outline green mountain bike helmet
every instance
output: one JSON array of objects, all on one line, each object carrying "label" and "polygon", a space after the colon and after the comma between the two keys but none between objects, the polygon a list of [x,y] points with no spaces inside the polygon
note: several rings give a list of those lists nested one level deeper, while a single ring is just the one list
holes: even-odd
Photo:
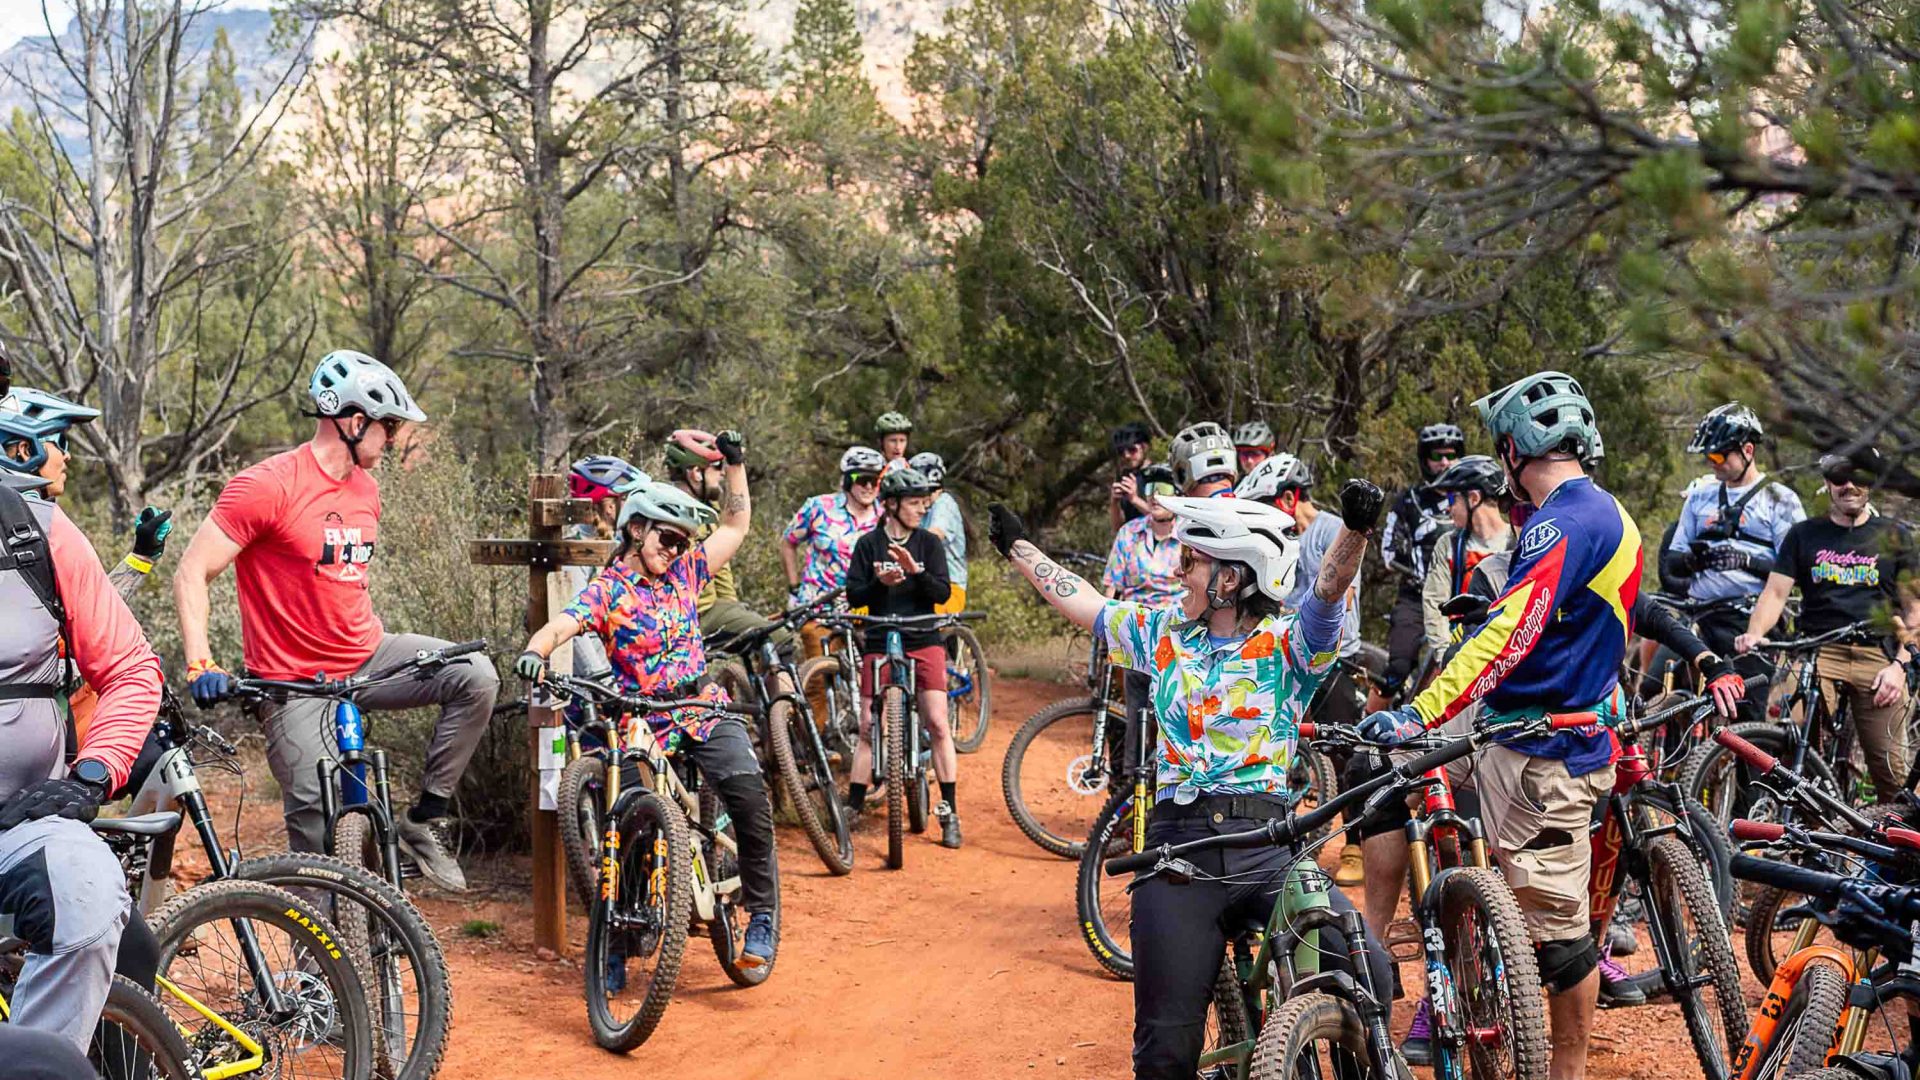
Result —
[{"label": "green mountain bike helmet", "polygon": [[888,411],[879,416],[876,421],[876,429],[882,435],[905,433],[910,433],[913,429],[913,422],[903,414],[896,411]]},{"label": "green mountain bike helmet", "polygon": [[717,514],[711,507],[674,486],[651,481],[628,495],[620,510],[617,527],[623,536],[630,521],[637,518],[677,528],[692,536],[717,522]]},{"label": "green mountain bike helmet", "polygon": [[1542,371],[1520,379],[1474,402],[1474,407],[1504,453],[1523,459],[1538,458],[1563,449],[1583,461],[1591,460],[1599,438],[1592,405],[1577,380],[1559,371]]},{"label": "green mountain bike helmet", "polygon": [[907,466],[895,470],[883,476],[880,487],[880,498],[887,499],[927,495],[933,494],[937,489],[933,482],[928,479],[926,475],[911,466]]}]

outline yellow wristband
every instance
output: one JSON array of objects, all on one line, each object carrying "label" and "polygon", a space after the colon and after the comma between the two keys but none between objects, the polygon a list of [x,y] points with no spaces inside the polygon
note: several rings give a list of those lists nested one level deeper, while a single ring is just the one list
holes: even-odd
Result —
[{"label": "yellow wristband", "polygon": [[123,560],[124,564],[144,575],[149,574],[155,564],[150,560],[135,554],[129,553]]}]

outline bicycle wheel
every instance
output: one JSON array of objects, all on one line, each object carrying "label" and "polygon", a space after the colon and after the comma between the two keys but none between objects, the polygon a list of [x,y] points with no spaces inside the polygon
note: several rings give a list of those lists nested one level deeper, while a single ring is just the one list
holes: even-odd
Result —
[{"label": "bicycle wheel", "polygon": [[1695,853],[1674,836],[1661,837],[1648,846],[1646,890],[1652,926],[1658,935],[1655,952],[1661,956],[1665,986],[1680,1008],[1706,1080],[1725,1080],[1733,1052],[1746,1038],[1748,1023],[1738,970],[1714,894],[1704,879]]},{"label": "bicycle wheel", "polygon": [[[709,938],[722,969],[737,986],[749,988],[763,984],[773,971],[774,962],[755,967],[742,966],[739,961],[750,916],[741,905],[742,890],[737,888],[717,897],[715,917],[708,923]],[[703,837],[703,857],[715,883],[737,878],[740,872],[737,857],[714,841]],[[711,788],[703,788],[700,794],[701,812],[705,821],[713,823],[716,831],[737,842],[737,835],[721,801]],[[776,889],[772,914],[777,941],[781,917],[776,863],[775,881]]]},{"label": "bicycle wheel", "polygon": [[1131,792],[1116,794],[1096,818],[1080,857],[1076,880],[1076,905],[1082,936],[1097,962],[1108,972],[1123,980],[1133,979],[1130,933],[1131,912],[1126,879],[1105,875],[1104,860],[1133,851],[1132,815],[1133,801]]},{"label": "bicycle wheel", "polygon": [[[364,985],[335,928],[322,916],[317,906],[287,890],[253,881],[229,879],[203,883],[168,900],[148,920],[160,945],[161,1003],[194,1049],[196,1063],[204,1070],[256,1061],[274,1063],[277,1077],[372,1078],[377,1053]],[[242,937],[251,936],[266,967],[256,976]],[[261,977],[271,984],[276,1007]]]},{"label": "bicycle wheel", "polygon": [[[813,725],[811,711],[803,705],[797,708],[791,699],[777,699],[771,707],[769,719],[775,774],[810,843],[830,873],[844,876],[853,869],[854,853],[848,815]],[[779,685],[786,690],[787,675],[781,674]]]},{"label": "bicycle wheel", "polygon": [[597,899],[590,913],[585,952],[584,974],[589,1023],[597,1043],[606,1049],[625,1054],[647,1041],[670,1003],[684,954],[692,904],[691,831],[680,810],[650,791],[636,796],[619,818],[619,858],[610,895]]},{"label": "bicycle wheel", "polygon": [[1795,985],[1771,1037],[1759,1050],[1761,1064],[1753,1074],[1754,1080],[1788,1080],[1823,1067],[1838,1024],[1845,1009],[1848,986],[1843,973],[1831,963],[1816,961],[1808,964]]},{"label": "bicycle wheel", "polygon": [[[180,1031],[170,1020],[166,1010],[152,995],[123,976],[114,976],[86,1057],[90,1065],[105,1078],[139,1080],[200,1080],[202,1073]],[[15,985],[25,960],[20,954],[0,956],[0,1001],[11,1002],[15,997]]]},{"label": "bicycle wheel", "polygon": [[[1706,742],[1695,750],[1682,768],[1682,792],[1698,801],[1724,825],[1738,817],[1778,822],[1781,809],[1776,796],[1754,785],[1754,771],[1718,742]],[[1728,729],[1775,757],[1787,757],[1789,750],[1789,730],[1779,724],[1764,721],[1734,725]],[[1812,755],[1806,755],[1798,769],[1807,779],[1827,784],[1831,790],[1839,791],[1827,763]]]},{"label": "bicycle wheel", "polygon": [[973,631],[967,626],[953,626],[944,632],[948,664],[949,719],[956,749],[960,753],[974,753],[982,746],[989,728],[991,708],[991,677],[984,650]]},{"label": "bicycle wheel", "polygon": [[[1813,920],[1810,924],[1807,914],[1792,910],[1806,904],[1806,897],[1769,886],[1757,886],[1748,907],[1744,952],[1751,971],[1763,986],[1770,983],[1780,962],[1793,952],[1797,944],[1824,944],[1840,946],[1830,929]],[[1801,943],[1799,936],[1804,929],[1811,935]]]},{"label": "bicycle wheel", "polygon": [[452,1018],[450,977],[443,952],[428,923],[414,905],[384,879],[327,855],[287,852],[251,859],[232,866],[232,877],[274,885],[321,898],[324,912],[337,928],[345,924],[367,927],[366,941],[357,941],[343,930],[341,937],[366,986],[378,1053],[376,1075],[394,1080],[427,1080],[437,1072],[446,1047]]},{"label": "bicycle wheel", "polygon": [[1271,1015],[1258,1033],[1250,1075],[1251,1080],[1300,1080],[1307,1077],[1337,1077],[1347,1080],[1377,1076],[1385,1080],[1407,1080],[1412,1074],[1397,1051],[1385,1070],[1373,1069],[1366,1030],[1358,1013],[1348,1001],[1323,993],[1310,993],[1287,1000]]},{"label": "bicycle wheel", "polygon": [[[1295,808],[1296,812],[1303,813],[1335,797],[1339,792],[1337,775],[1330,761],[1303,741],[1296,744],[1294,759],[1289,768],[1289,786],[1291,790],[1301,792],[1301,797]],[[1324,839],[1337,824],[1330,821],[1307,837],[1308,844]]]},{"label": "bicycle wheel", "polygon": [[1124,765],[1120,760],[1125,717],[1120,705],[1109,704],[1105,728],[1108,744],[1107,775],[1089,776],[1096,706],[1090,699],[1082,697],[1056,702],[1030,716],[1012,738],[1002,768],[1002,790],[1012,818],[1023,834],[1044,850],[1063,858],[1077,860],[1084,850],[1085,828],[1106,801],[1108,779]]},{"label": "bicycle wheel", "polygon": [[598,898],[599,850],[604,828],[601,818],[605,798],[606,760],[597,754],[587,753],[566,764],[559,779],[557,804],[561,812],[557,816],[570,882],[582,905],[591,905]]},{"label": "bicycle wheel", "polygon": [[[753,712],[752,703],[757,700],[745,660],[732,656],[716,657],[709,667],[709,674],[727,695],[728,699],[744,712]],[[765,767],[771,764],[771,750],[766,717],[749,717],[746,725],[756,758]]]},{"label": "bicycle wheel", "polygon": [[807,659],[797,670],[800,694],[807,701],[829,759],[836,785],[844,801],[845,785],[850,773],[858,734],[858,717],[856,713],[851,670],[837,653]]},{"label": "bicycle wheel", "polygon": [[[1735,900],[1735,881],[1730,872],[1731,848],[1725,826],[1695,798],[1683,798],[1684,818],[1688,826],[1685,844],[1696,856],[1704,879],[1715,895],[1724,926],[1731,927]],[[1632,805],[1642,816],[1639,821],[1642,831],[1681,820],[1681,815],[1665,795],[1652,791],[1634,793]]]},{"label": "bicycle wheel", "polygon": [[1470,1075],[1479,1080],[1502,1077],[1514,1080],[1545,1080],[1549,1053],[1539,976],[1534,951],[1521,913],[1509,887],[1497,871],[1487,868],[1464,868],[1444,877],[1439,900],[1439,922],[1464,1028],[1469,1031],[1498,1033],[1497,1039],[1469,1039],[1463,1048]]},{"label": "bicycle wheel", "polygon": [[882,690],[883,722],[885,727],[888,849],[886,864],[891,869],[900,870],[904,863],[904,839],[906,823],[906,795],[907,779],[905,728],[909,721],[904,688],[891,684]]},{"label": "bicycle wheel", "polygon": [[[1246,1042],[1253,1037],[1253,1027],[1232,955],[1228,953],[1224,956],[1213,986],[1205,1022],[1202,1054],[1207,1054]],[[1202,1072],[1203,1077],[1218,1075],[1214,1070]]]},{"label": "bicycle wheel", "polygon": [[[930,812],[930,755],[923,753],[906,762],[908,778],[907,795],[909,830],[916,835],[924,834],[927,828]],[[924,747],[930,742],[923,726],[921,730],[921,742]],[[919,718],[915,716],[909,718],[909,723],[919,723]]]}]

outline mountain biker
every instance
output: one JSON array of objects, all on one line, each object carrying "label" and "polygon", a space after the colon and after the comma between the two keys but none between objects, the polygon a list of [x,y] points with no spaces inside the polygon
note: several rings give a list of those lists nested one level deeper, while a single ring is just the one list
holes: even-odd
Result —
[{"label": "mountain biker", "polygon": [[[1686,451],[1703,456],[1712,472],[1688,485],[1673,537],[1661,553],[1662,568],[1669,576],[1688,582],[1687,596],[1698,601],[1751,597],[1759,594],[1774,565],[1775,552],[1791,527],[1807,517],[1800,499],[1789,487],[1767,480],[1757,465],[1756,444],[1764,435],[1762,423],[1752,410],[1734,401],[1714,408],[1699,421]],[[1720,655],[1733,656],[1733,641],[1748,623],[1745,611],[1730,607],[1704,613],[1697,622],[1702,638]],[[1745,661],[1749,675],[1758,669]]]},{"label": "mountain biker", "polygon": [[[1235,496],[1264,502],[1281,510],[1296,521],[1300,553],[1294,588],[1284,603],[1289,610],[1299,610],[1318,579],[1320,565],[1343,527],[1338,517],[1321,511],[1311,500],[1313,477],[1309,467],[1294,455],[1283,451],[1257,464],[1236,486]],[[1315,701],[1314,718],[1322,723],[1351,724],[1360,720],[1351,665],[1357,664],[1360,651],[1359,616],[1360,572],[1356,570],[1345,599],[1345,615],[1339,651],[1343,663],[1337,664],[1325,680]],[[1344,844],[1334,882],[1342,886],[1361,885],[1365,879],[1361,847],[1351,840]],[[1343,774],[1348,762],[1343,758],[1332,763]]]},{"label": "mountain biker", "polygon": [[1147,426],[1140,421],[1131,421],[1113,429],[1110,435],[1110,449],[1116,475],[1109,489],[1109,510],[1110,526],[1117,531],[1125,523],[1143,515],[1147,510],[1145,497],[1139,494],[1137,472],[1147,464],[1151,434]]},{"label": "mountain biker", "polygon": [[[930,615],[951,591],[945,550],[940,540],[922,527],[935,487],[922,473],[909,466],[888,474],[881,483],[882,523],[858,539],[847,572],[847,602],[882,616]],[[907,659],[912,663],[919,715],[930,735],[932,760],[941,795],[934,813],[942,828],[941,846],[956,850],[963,842],[956,806],[957,755],[949,726],[946,690],[946,653],[940,632],[932,627],[905,627],[898,630]],[[889,628],[875,626],[866,628],[860,665],[862,698],[880,708],[875,683],[875,670],[885,653]],[[851,775],[855,778],[872,776],[872,715],[862,716]],[[849,786],[848,804],[857,815],[863,810],[868,785],[856,779]]]},{"label": "mountain biker", "polygon": [[[44,479],[7,469],[0,482],[0,597],[9,613],[0,668],[0,843],[0,914],[11,921],[11,933],[29,945],[10,1005],[10,1023],[55,1034],[84,1054],[89,1046],[113,976],[132,907],[123,869],[113,851],[86,826],[113,791],[124,785],[161,703],[161,671],[147,639],[80,530],[49,499],[25,498],[21,492],[44,486]],[[71,725],[64,702],[69,685],[69,660],[98,695],[94,715],[84,734]]]},{"label": "mountain biker", "polygon": [[1434,543],[1448,523],[1444,494],[1433,488],[1432,483],[1465,453],[1465,434],[1456,424],[1436,423],[1420,428],[1415,441],[1421,480],[1405,489],[1394,501],[1388,514],[1380,549],[1383,562],[1399,574],[1395,602],[1389,613],[1388,668],[1368,707],[1376,710],[1400,690],[1413,671],[1424,636],[1421,594]]},{"label": "mountain biker", "polygon": [[[573,462],[569,474],[570,497],[591,499],[595,513],[594,521],[570,525],[564,534],[568,539],[614,539],[620,507],[626,496],[652,480],[648,474],[621,458],[609,455],[593,455]],[[572,643],[572,673],[583,678],[601,679],[612,670],[604,648],[596,636],[578,636]],[[570,565],[561,569],[566,595],[577,596],[595,575],[586,566]]]},{"label": "mountain biker", "polygon": [[[990,506],[991,540],[1053,607],[1109,645],[1114,664],[1151,673],[1156,712],[1167,720],[1157,742],[1157,794],[1146,839],[1153,846],[1251,828],[1291,812],[1289,778],[1299,722],[1318,685],[1334,663],[1343,624],[1342,602],[1379,515],[1384,495],[1364,480],[1352,480],[1340,492],[1344,530],[1329,552],[1312,593],[1297,611],[1282,609],[1298,567],[1292,520],[1278,510],[1251,500],[1162,497],[1159,502],[1175,514],[1184,594],[1177,610],[1109,599],[1027,541],[1021,520],[1001,503]],[[1214,852],[1194,859],[1209,876],[1179,885],[1157,876],[1139,883],[1131,894],[1135,981],[1134,1071],[1139,1078],[1193,1077],[1202,1047],[1207,1004],[1226,945],[1225,927],[1270,915],[1276,883],[1302,854],[1297,850],[1261,848]],[[1366,948],[1376,987],[1391,985],[1388,956],[1370,933]],[[1346,944],[1334,933],[1321,946],[1335,967],[1345,967]],[[1342,891],[1327,894],[1337,912],[1353,910]]]},{"label": "mountain biker", "polygon": [[1450,599],[1465,592],[1474,569],[1484,558],[1511,549],[1517,537],[1508,517],[1513,501],[1502,465],[1487,455],[1469,455],[1458,460],[1433,481],[1432,488],[1444,497],[1453,529],[1439,538],[1432,550],[1422,590],[1424,638],[1432,656],[1442,657],[1451,642],[1452,623],[1440,608]]},{"label": "mountain biker", "polygon": [[1592,406],[1576,379],[1549,370],[1522,378],[1475,402],[1513,490],[1531,508],[1518,542],[1507,587],[1430,684],[1407,705],[1370,714],[1361,727],[1370,738],[1397,743],[1447,723],[1479,701],[1482,722],[1554,713],[1594,712],[1602,723],[1518,739],[1486,749],[1473,764],[1491,851],[1515,893],[1536,949],[1542,981],[1549,993],[1552,1080],[1579,1080],[1584,1074],[1598,986],[1598,951],[1590,928],[1588,831],[1595,803],[1613,786],[1615,745],[1606,724],[1621,715],[1625,702],[1618,675],[1633,628],[1631,610],[1638,593],[1642,554],[1639,533],[1624,508],[1585,473],[1598,443]]},{"label": "mountain biker", "polygon": [[[1109,598],[1155,609],[1176,609],[1185,593],[1179,568],[1180,543],[1175,534],[1175,514],[1159,501],[1178,494],[1170,467],[1155,462],[1137,471],[1137,490],[1147,501],[1149,512],[1124,524],[1115,535],[1103,570],[1101,589]],[[1153,742],[1152,681],[1149,672],[1125,669],[1122,682],[1127,724],[1123,737],[1121,760],[1129,765],[1136,761],[1141,737]]]},{"label": "mountain biker", "polygon": [[880,451],[884,459],[884,464],[880,472],[884,475],[907,465],[909,438],[913,429],[913,422],[903,414],[896,411],[889,411],[880,415],[875,422],[876,433],[879,437]]},{"label": "mountain biker", "polygon": [[1253,420],[1243,423],[1235,428],[1232,435],[1232,440],[1235,447],[1239,474],[1244,477],[1273,454],[1276,442],[1272,429],[1265,421]]},{"label": "mountain biker", "polygon": [[[642,485],[625,498],[617,525],[619,545],[612,559],[577,598],[530,638],[514,669],[529,682],[538,682],[555,647],[587,632],[602,639],[622,692],[652,697],[703,698],[725,705],[727,694],[707,676],[706,652],[695,601],[716,568],[726,565],[737,553],[750,526],[750,504],[744,459],[744,439],[738,432],[721,432],[714,441],[726,461],[723,513],[672,485],[656,482]],[[750,914],[741,964],[750,968],[772,963],[777,947],[773,918],[778,892],[771,803],[746,727],[737,719],[688,709],[678,714],[652,714],[643,718],[658,732],[677,730],[687,738],[686,753],[721,797],[736,828],[744,907]],[[704,540],[694,538],[710,528]]]},{"label": "mountain biker", "polygon": [[[387,632],[373,609],[367,583],[381,516],[381,496],[373,472],[405,424],[426,419],[398,376],[379,360],[353,350],[336,350],[321,358],[308,384],[315,426],[311,440],[241,471],[228,482],[189,545],[173,578],[190,691],[204,709],[231,695],[231,676],[212,659],[208,632],[209,584],[230,566],[235,568],[246,669],[256,677],[284,680],[341,677],[381,669],[451,643],[427,635]],[[440,832],[452,795],[490,720],[499,678],[484,655],[450,660],[426,678],[403,680],[363,692],[357,701],[367,711],[442,706],[427,743],[418,798],[395,822],[400,846],[433,884],[454,892],[466,890],[465,876]],[[289,845],[293,851],[321,851],[326,829],[317,764],[334,753],[330,700],[293,698],[255,709],[266,730],[268,762],[281,791]]]},{"label": "mountain biker", "polygon": [[1234,446],[1224,429],[1212,422],[1200,422],[1178,432],[1170,445],[1169,460],[1182,496],[1190,498],[1232,496],[1237,470],[1237,460]]},{"label": "mountain biker", "polygon": [[[1786,531],[1758,601],[1734,647],[1742,655],[1755,649],[1778,621],[1791,591],[1798,588],[1802,598],[1798,630],[1809,637],[1897,611],[1908,629],[1920,627],[1920,563],[1909,528],[1875,511],[1869,499],[1887,466],[1877,448],[1866,446],[1847,454],[1827,454],[1818,463],[1829,497],[1828,514],[1795,523]],[[1890,639],[1878,645],[1843,643],[1824,645],[1817,656],[1819,674],[1851,702],[1855,728],[1878,802],[1892,802],[1901,794],[1908,757],[1904,719],[1908,709],[1907,672],[1920,658],[1915,646]]]},{"label": "mountain biker", "polygon": [[[668,482],[688,495],[720,510],[715,501],[724,501],[726,490],[723,458],[717,447],[717,437],[701,429],[679,429],[669,435],[663,448]],[[708,639],[758,630],[769,625],[769,621],[740,601],[733,566],[723,565],[713,570],[711,579],[697,599],[702,633]],[[695,539],[705,540],[704,532]]]},{"label": "mountain biker", "polygon": [[929,451],[917,454],[908,462],[911,467],[921,472],[934,487],[933,501],[925,518],[924,527],[943,542],[945,550],[951,590],[948,600],[936,606],[935,613],[954,614],[966,610],[967,562],[967,540],[964,517],[957,500],[944,483],[946,468],[940,455]]},{"label": "mountain biker", "polygon": [[[841,491],[810,497],[796,512],[783,535],[780,555],[789,587],[788,606],[808,604],[845,584],[848,565],[856,539],[879,524],[882,515],[877,501],[883,462],[880,452],[866,446],[852,446],[840,458]],[[828,632],[812,624],[802,628],[801,635],[807,657],[821,655]],[[802,545],[806,550],[804,563],[796,555]]]}]

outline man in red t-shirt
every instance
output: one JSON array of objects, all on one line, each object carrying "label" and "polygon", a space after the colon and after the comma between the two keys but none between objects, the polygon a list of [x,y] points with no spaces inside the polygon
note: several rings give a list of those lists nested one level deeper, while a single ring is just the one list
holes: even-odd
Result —
[{"label": "man in red t-shirt", "polygon": [[[254,676],[273,679],[335,678],[388,666],[450,643],[423,635],[387,633],[372,608],[367,582],[382,506],[372,472],[404,423],[426,420],[400,380],[386,365],[358,352],[338,350],[323,357],[309,384],[317,423],[312,440],[242,471],[227,484],[181,561],[173,582],[192,697],[205,708],[230,694],[230,676],[212,660],[207,630],[210,582],[235,564],[245,667]],[[427,746],[419,796],[408,813],[396,816],[400,845],[434,884],[459,892],[467,885],[437,825],[489,721],[498,687],[497,674],[483,656],[449,662],[421,681],[407,680],[364,693],[359,704],[372,711],[442,705]],[[297,699],[263,708],[270,766],[281,788],[290,848],[296,851],[320,851],[325,831],[317,763],[336,752],[330,701]]]}]

